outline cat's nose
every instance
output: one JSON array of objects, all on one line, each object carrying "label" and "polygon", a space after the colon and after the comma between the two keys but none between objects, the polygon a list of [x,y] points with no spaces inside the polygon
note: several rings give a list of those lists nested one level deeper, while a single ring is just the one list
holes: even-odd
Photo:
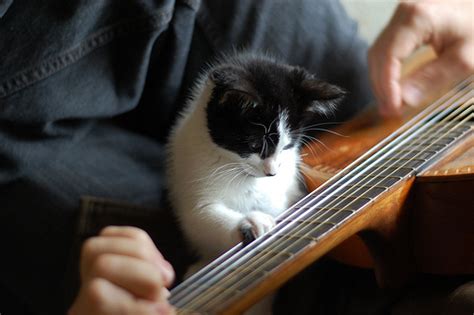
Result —
[{"label": "cat's nose", "polygon": [[278,173],[277,172],[279,166],[277,162],[274,158],[268,158],[263,161],[263,173],[267,176],[274,176]]}]

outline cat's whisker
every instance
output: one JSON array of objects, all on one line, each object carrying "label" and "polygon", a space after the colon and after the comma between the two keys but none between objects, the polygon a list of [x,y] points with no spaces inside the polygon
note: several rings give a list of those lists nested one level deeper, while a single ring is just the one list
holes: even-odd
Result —
[{"label": "cat's whisker", "polygon": [[268,128],[268,130],[271,130],[272,126],[276,121],[276,120],[280,117],[279,116],[275,117],[275,118],[270,124]]},{"label": "cat's whisker", "polygon": [[344,135],[338,132],[331,130],[323,128],[308,128],[310,129],[305,129],[304,132],[315,131],[320,131],[329,133],[342,137],[349,137],[346,135]]},{"label": "cat's whisker", "polygon": [[219,173],[215,175],[215,180],[232,175],[235,172],[240,170],[240,168],[238,167],[235,167],[228,169]]},{"label": "cat's whisker", "polygon": [[[317,157],[317,153],[313,150],[314,146],[310,145],[309,142],[303,139],[299,140],[307,147],[313,157]],[[315,147],[319,149],[319,147],[317,146]]]},{"label": "cat's whisker", "polygon": [[[303,163],[299,163],[298,167],[299,165],[300,172],[298,172],[297,177],[300,182],[306,187],[307,186],[306,183],[304,175],[306,170],[311,170],[311,169],[307,164]],[[312,178],[311,176],[307,176],[307,177],[311,182],[314,186],[316,184]]]},{"label": "cat's whisker", "polygon": [[245,176],[241,176],[240,181],[238,184],[241,185],[243,181],[247,179],[250,175],[249,169],[250,170],[252,170],[252,168],[247,166],[248,165],[242,164],[243,170],[243,175]]},{"label": "cat's whisker", "polygon": [[238,169],[236,173],[227,183],[225,190],[227,192],[230,185],[234,180],[240,177],[239,175],[246,173],[241,169]]},{"label": "cat's whisker", "polygon": [[213,172],[206,176],[192,181],[190,183],[200,182],[208,179],[222,172],[223,171],[225,171],[225,168],[230,166],[233,165],[238,165],[241,163],[227,163],[223,165],[222,165],[214,170],[213,171]]},{"label": "cat's whisker", "polygon": [[306,183],[304,179],[303,175],[302,175],[299,173],[297,173],[296,178],[298,182],[299,182],[305,186],[306,186]]},{"label": "cat's whisker", "polygon": [[274,141],[271,137],[268,137],[268,140],[269,138],[272,143],[272,145],[276,147],[276,145]]},{"label": "cat's whisker", "polygon": [[264,156],[267,143],[266,142],[265,137],[262,137],[262,148],[260,154],[260,156]]},{"label": "cat's whisker", "polygon": [[313,143],[318,143],[322,145],[326,150],[333,152],[335,152],[334,150],[330,148],[321,140],[316,137],[308,135],[303,135],[302,137],[306,138],[304,139],[308,139],[310,140],[315,142]]},{"label": "cat's whisker", "polygon": [[267,128],[264,124],[258,123],[257,123],[250,121],[251,123],[257,126],[260,126],[264,128],[264,133],[266,134],[268,133],[268,129]]},{"label": "cat's whisker", "polygon": [[296,132],[303,132],[312,128],[317,127],[318,127],[326,125],[338,125],[342,123],[340,122],[322,122],[324,123],[319,123],[306,126],[304,126],[300,128],[293,130]]},{"label": "cat's whisker", "polygon": [[[212,177],[212,180],[207,182],[205,186],[209,187],[213,186],[216,181],[227,176],[229,176],[237,170],[240,168],[236,167],[232,167],[227,169],[222,169],[218,172],[212,175],[213,176],[206,176],[208,177],[203,179],[203,180],[210,179],[210,177]],[[225,166],[228,166],[232,164],[234,165],[238,165],[240,163],[230,163]]]}]

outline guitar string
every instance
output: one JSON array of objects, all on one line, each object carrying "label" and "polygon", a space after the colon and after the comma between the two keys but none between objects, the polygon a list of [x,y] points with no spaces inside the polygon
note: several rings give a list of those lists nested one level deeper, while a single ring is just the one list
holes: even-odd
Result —
[{"label": "guitar string", "polygon": [[[178,300],[184,295],[190,293],[196,285],[190,285],[189,283],[206,281],[212,274],[226,268],[225,264],[229,264],[231,260],[239,259],[234,256],[236,253],[247,250],[253,245],[251,244],[242,249],[240,243],[221,256],[183,282],[172,290],[171,300]],[[386,151],[387,145],[393,138],[401,136],[397,130],[344,169],[352,169],[346,172],[342,171],[322,185],[321,188],[329,187],[336,184],[352,173],[356,172],[366,164],[379,155]],[[428,119],[427,115],[437,111],[451,101],[451,99],[461,92],[466,89],[466,84],[470,84],[474,75],[462,81],[450,91],[424,110],[418,114],[405,124],[406,128],[403,132],[408,132],[416,127],[419,122]],[[323,189],[316,189],[300,200],[283,213],[276,218],[278,219],[286,216],[290,219],[298,215],[303,210],[302,205],[312,202],[319,197],[314,194]],[[254,247],[258,245],[258,240],[253,243]],[[294,209],[300,207],[299,211]],[[359,160],[363,161],[359,165]]]},{"label": "guitar string", "polygon": [[[434,112],[442,109],[442,107],[449,103],[451,97],[453,99],[453,94],[461,92],[466,89],[466,84],[469,85],[473,79],[474,76],[470,76],[459,83],[451,90],[421,112],[419,113],[403,126],[407,129],[399,132],[400,128],[387,137],[345,168],[351,170],[346,172],[343,170],[327,181],[317,189],[309,193],[303,198],[277,217],[277,220],[286,216],[293,217],[298,214],[297,208],[309,202],[313,202],[317,198],[316,194],[324,188],[330,188],[331,185],[335,184],[346,176],[357,171],[379,155],[383,153],[387,146],[393,138],[398,137],[404,132],[407,132],[416,127],[416,124],[428,119],[426,116]],[[216,268],[224,267],[222,262],[232,259],[234,254],[258,245],[258,239],[242,249],[241,244],[238,244],[221,256],[180,284],[173,289],[171,299],[177,300],[190,291],[194,291],[188,283],[204,280],[209,277],[211,273],[216,271]]]},{"label": "guitar string", "polygon": [[[274,259],[275,255],[281,254],[279,247],[286,248],[287,243],[293,244],[295,243],[288,240],[289,239],[285,239],[279,243],[277,242],[274,243],[274,247],[277,247],[269,250],[268,249],[260,252],[256,255],[263,253],[255,262],[256,265],[260,262],[257,260],[264,261],[268,264],[268,262]],[[259,264],[257,269],[252,269],[252,266],[246,266],[245,269],[248,270],[252,270],[251,272],[242,278],[241,276],[238,281],[233,283],[231,286],[225,285],[225,291],[232,291],[232,289],[236,287],[247,278],[250,277],[256,273],[261,273],[262,265],[263,264]],[[309,230],[309,231],[303,234],[297,234],[299,238],[311,237],[310,233],[328,222],[321,222],[315,221],[319,224],[317,227],[305,226],[300,228],[300,231]],[[346,209],[352,204],[365,195],[364,191],[363,194],[358,196],[352,201],[347,205],[345,205],[342,209],[338,211],[330,217],[324,220],[327,221],[342,211]],[[406,162],[402,165],[398,167],[388,175],[386,175],[387,177],[395,174],[399,170],[403,169],[407,165],[409,161],[413,161],[419,154],[420,152],[414,156],[416,157],[411,158]],[[214,296],[213,299],[209,301],[200,307],[204,308],[210,308],[214,307],[212,303],[216,303],[216,296]],[[448,134],[454,130],[461,124],[465,121],[470,119],[472,115],[468,115],[466,119],[454,127],[443,135],[444,136]],[[355,193],[361,189],[359,188],[354,191],[351,196],[342,196],[338,197],[343,199],[341,200],[347,200],[347,197],[354,197]],[[400,180],[408,176],[416,170],[413,169],[410,173],[405,175],[400,178]],[[472,109],[472,105],[465,111],[469,114]],[[378,167],[382,168],[387,166],[387,162]],[[330,230],[323,234],[318,236],[318,240],[325,234],[329,232]],[[443,129],[438,129],[436,133],[442,132]],[[367,184],[371,184],[369,183],[375,179],[371,178]],[[376,185],[377,185],[383,182],[381,179]],[[326,208],[335,207],[333,206],[326,206]],[[346,217],[343,221],[347,220],[350,217]],[[294,256],[293,252],[289,258]],[[422,146],[419,143],[416,147]],[[433,137],[431,134],[427,138]],[[434,144],[432,142],[428,148]],[[220,294],[224,293],[221,291],[217,296]],[[411,150],[412,153],[417,151]],[[309,218],[309,221],[313,219],[314,218]],[[331,230],[335,228],[334,225]],[[339,201],[337,198],[335,201]],[[354,214],[355,212],[350,211]],[[317,241],[316,237],[314,240]],[[445,126],[447,128],[451,128],[446,126]]]},{"label": "guitar string", "polygon": [[[421,146],[419,145],[417,146],[415,147],[417,147]],[[405,164],[401,167],[405,166],[406,162]],[[397,170],[393,171],[396,172],[396,171]],[[400,166],[399,169],[401,168]],[[413,153],[413,150],[412,151]],[[417,156],[417,155],[416,154],[416,156]]]}]

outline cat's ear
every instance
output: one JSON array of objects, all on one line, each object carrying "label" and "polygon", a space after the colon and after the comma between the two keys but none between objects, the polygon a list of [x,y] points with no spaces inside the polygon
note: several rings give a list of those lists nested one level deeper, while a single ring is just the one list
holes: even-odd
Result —
[{"label": "cat's ear", "polygon": [[215,91],[219,100],[219,104],[227,103],[229,100],[231,104],[237,103],[243,105],[247,105],[252,107],[256,106],[257,101],[252,92],[250,85],[245,78],[245,73],[243,69],[230,65],[225,65],[210,71],[209,78],[216,86],[220,87],[219,91]]},{"label": "cat's ear", "polygon": [[326,115],[330,115],[335,111],[336,107],[343,99],[347,93],[341,88],[337,86],[315,78],[310,78],[302,81],[300,86],[302,95],[307,111]]},{"label": "cat's ear", "polygon": [[209,78],[215,85],[220,86],[227,88],[236,88],[244,78],[244,74],[243,70],[237,67],[230,65],[225,65],[212,70],[209,74]]}]

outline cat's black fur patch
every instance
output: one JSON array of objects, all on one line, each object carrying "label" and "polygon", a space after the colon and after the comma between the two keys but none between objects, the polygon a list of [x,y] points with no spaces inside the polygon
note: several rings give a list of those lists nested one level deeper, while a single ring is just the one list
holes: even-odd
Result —
[{"label": "cat's black fur patch", "polygon": [[[324,111],[331,111],[333,104],[342,99],[344,92],[338,87],[317,79],[303,68],[286,65],[262,56],[243,55],[234,57],[212,69],[209,73],[209,78],[216,84],[207,108],[207,123],[212,140],[220,146],[236,153],[245,158],[254,152],[265,158],[273,154],[279,139],[278,129],[279,117],[282,113],[286,113],[288,127],[291,133],[291,146],[299,146],[299,136],[297,131],[304,126],[316,115],[324,116]],[[263,138],[267,140],[266,150],[262,150]],[[266,134],[263,127],[256,124],[262,124],[268,128]]]}]

